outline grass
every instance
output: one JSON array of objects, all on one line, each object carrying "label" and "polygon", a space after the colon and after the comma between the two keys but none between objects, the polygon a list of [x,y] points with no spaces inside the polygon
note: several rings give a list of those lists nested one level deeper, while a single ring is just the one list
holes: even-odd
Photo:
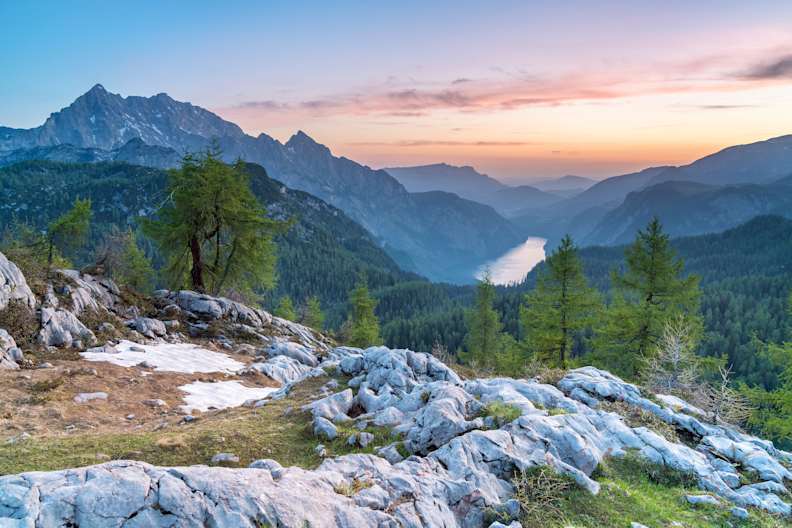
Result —
[{"label": "grass", "polygon": [[[272,401],[259,409],[234,409],[205,416],[194,422],[157,431],[69,435],[35,438],[13,444],[0,444],[0,475],[31,471],[47,471],[95,464],[106,455],[111,459],[128,459],[169,466],[208,464],[212,456],[220,452],[230,452],[240,457],[239,467],[245,467],[258,458],[273,458],[285,466],[295,465],[307,468],[318,467],[322,459],[313,452],[319,441],[312,434],[311,415],[299,408],[314,399],[319,388],[328,381],[325,376],[308,380],[297,386],[287,398]],[[372,453],[376,447],[392,442],[389,430],[385,428],[367,428],[376,438],[364,449],[346,445],[347,437],[358,429],[339,426],[340,437],[334,441],[326,444],[329,454],[338,455],[354,452]]]},{"label": "grass", "polygon": [[579,488],[570,489],[559,504],[564,520],[547,526],[586,528],[599,528],[604,526],[627,527],[633,522],[639,522],[651,528],[673,526],[681,528],[778,528],[791,525],[788,522],[757,510],[751,510],[749,519],[742,521],[732,518],[729,507],[692,506],[685,501],[685,494],[703,494],[692,477],[649,463],[629,454],[625,458],[608,460],[596,471],[594,477],[603,487],[596,497]]},{"label": "grass", "polygon": [[513,421],[521,416],[521,409],[515,405],[505,403],[501,401],[494,401],[487,404],[482,411],[482,417],[493,417],[499,425],[502,425]]}]

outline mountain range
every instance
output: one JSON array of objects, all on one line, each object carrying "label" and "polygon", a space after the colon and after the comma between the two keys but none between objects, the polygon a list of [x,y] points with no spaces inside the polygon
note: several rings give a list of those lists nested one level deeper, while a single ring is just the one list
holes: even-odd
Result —
[{"label": "mountain range", "polygon": [[397,179],[409,192],[441,191],[453,193],[464,199],[475,201],[491,206],[499,213],[508,218],[527,208],[532,209],[545,207],[561,201],[563,197],[551,192],[545,192],[531,185],[509,186],[487,175],[477,172],[473,167],[467,166],[461,167],[440,163],[431,165],[407,167],[393,167],[383,169]]},{"label": "mountain range", "polygon": [[416,197],[384,170],[375,170],[346,158],[334,156],[331,151],[302,132],[297,133],[284,144],[263,133],[255,137],[245,134],[241,128],[200,107],[177,101],[163,93],[150,97],[122,96],[108,92],[102,85],[96,85],[65,108],[50,115],[43,125],[32,129],[0,128],[0,162],[6,164],[27,159],[52,159],[60,161],[123,161],[162,168],[174,166],[183,154],[217,145],[227,161],[242,159],[265,167],[269,175],[291,188],[308,192],[339,208],[373,234],[378,243],[405,269],[415,271],[435,280],[471,282],[474,270],[482,263],[498,256],[521,241],[519,230],[489,207],[481,207],[438,193]]}]

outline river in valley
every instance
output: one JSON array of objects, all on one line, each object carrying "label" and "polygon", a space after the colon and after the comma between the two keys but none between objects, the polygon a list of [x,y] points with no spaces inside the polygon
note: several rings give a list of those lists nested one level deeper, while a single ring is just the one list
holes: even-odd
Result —
[{"label": "river in valley", "polygon": [[485,270],[489,269],[493,283],[500,285],[520,283],[527,273],[545,258],[545,249],[546,239],[537,237],[530,237],[523,243],[509,251],[497,259],[486,264],[479,269],[476,274],[477,279],[482,278]]}]

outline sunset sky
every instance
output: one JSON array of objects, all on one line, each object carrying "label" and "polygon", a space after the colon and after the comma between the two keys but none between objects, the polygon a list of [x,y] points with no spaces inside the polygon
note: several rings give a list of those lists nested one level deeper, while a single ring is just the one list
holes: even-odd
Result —
[{"label": "sunset sky", "polygon": [[210,2],[190,1],[117,3],[78,1],[68,2],[0,2],[0,125],[34,127],[98,82],[121,95],[152,95],[159,92],[208,108],[253,134],[264,132],[284,141],[299,128],[340,154],[375,167],[441,162],[469,165],[508,182],[572,173],[599,178],[652,165],[685,163],[726,146],[792,133],[792,1],[463,2]]}]

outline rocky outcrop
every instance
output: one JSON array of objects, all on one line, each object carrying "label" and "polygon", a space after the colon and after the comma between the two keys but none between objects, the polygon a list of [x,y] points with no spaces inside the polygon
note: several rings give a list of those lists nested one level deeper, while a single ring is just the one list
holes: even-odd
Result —
[{"label": "rocky outcrop", "polygon": [[[790,515],[790,506],[784,500],[792,457],[769,443],[721,425],[707,424],[681,410],[649,401],[638,388],[608,373],[588,367],[571,371],[555,387],[532,380],[501,378],[464,381],[434,357],[410,351],[375,347],[365,350],[340,347],[329,352],[315,368],[311,363],[318,357],[309,351],[304,377],[326,369],[352,376],[346,388],[339,388],[305,407],[314,415],[313,430],[318,442],[339,437],[339,430],[333,422],[353,424],[359,431],[373,425],[392,428],[393,442],[377,449],[379,455],[350,455],[327,459],[313,471],[258,460],[251,469],[206,468],[158,468],[135,462],[115,462],[89,468],[0,478],[0,518],[17,519],[22,526],[90,525],[101,521],[103,526],[199,526],[211,518],[215,526],[301,526],[306,522],[315,527],[426,526],[481,527],[490,510],[507,511],[513,494],[511,478],[518,471],[546,464],[569,476],[590,493],[598,493],[599,485],[591,475],[606,457],[619,457],[630,451],[656,463],[694,475],[707,495],[741,508],[756,507],[781,515]],[[673,442],[645,427],[629,427],[621,416],[600,408],[603,400],[617,400],[646,409],[684,432],[701,431],[696,446]],[[519,409],[518,418],[503,424],[486,414],[489,403],[500,402]],[[266,361],[299,362],[295,347],[280,347],[286,355],[272,356]],[[347,438],[349,445],[367,445],[375,437],[361,432]],[[741,471],[755,470],[764,482],[742,485]],[[323,389],[330,392],[339,385],[331,380]]]}]

